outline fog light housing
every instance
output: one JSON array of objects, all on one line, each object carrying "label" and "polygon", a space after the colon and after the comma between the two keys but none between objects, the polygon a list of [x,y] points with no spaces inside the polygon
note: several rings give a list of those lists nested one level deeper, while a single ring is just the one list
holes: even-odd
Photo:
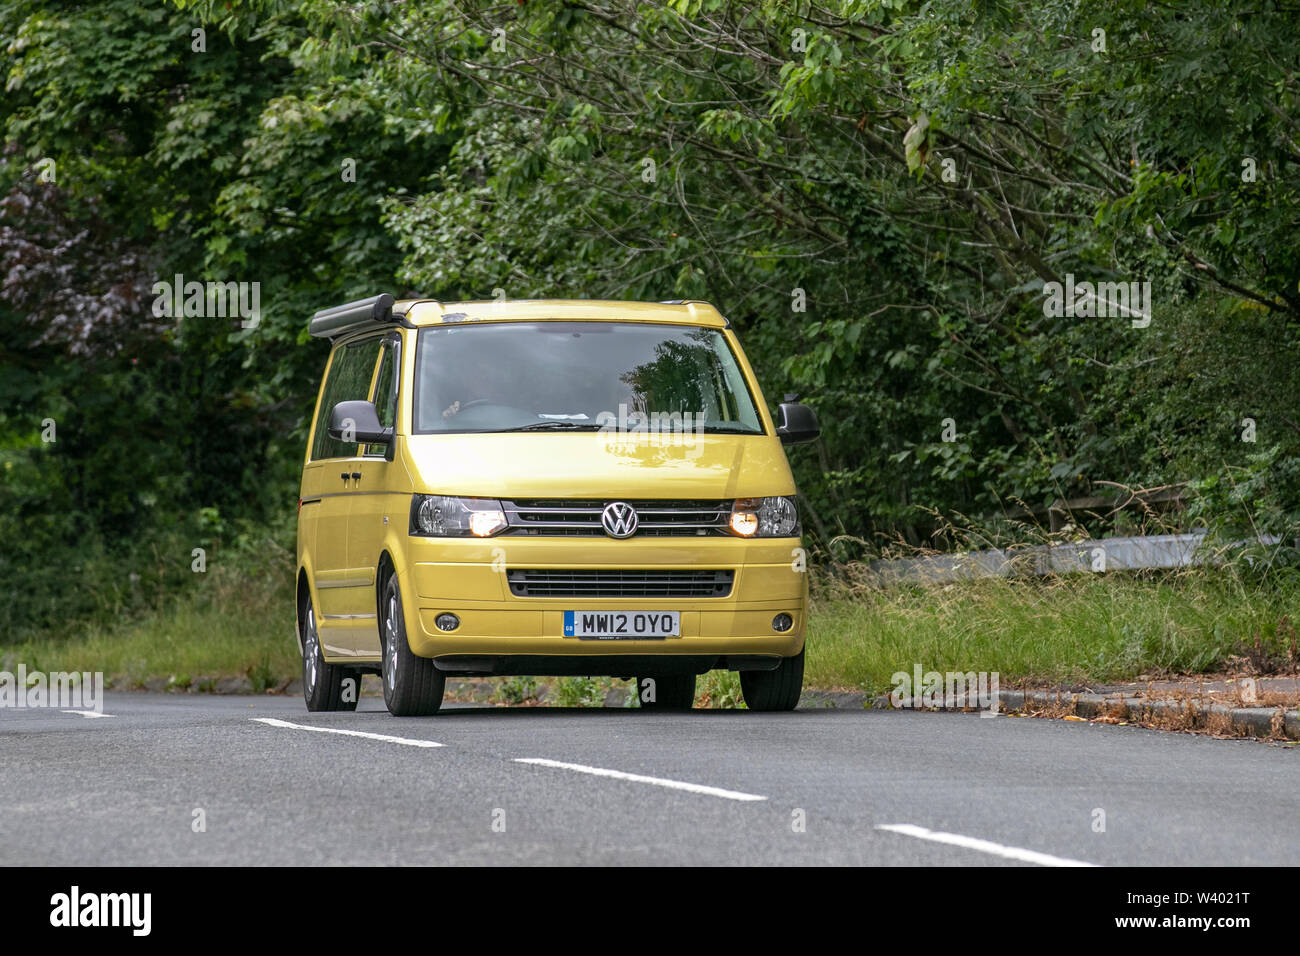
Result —
[{"label": "fog light housing", "polygon": [[779,633],[789,631],[793,625],[793,619],[790,614],[782,613],[775,616],[772,621],[772,626],[773,630]]},{"label": "fog light housing", "polygon": [[435,619],[435,626],[440,630],[446,632],[454,631],[459,627],[460,621],[456,615],[448,612],[445,612],[438,615]]}]

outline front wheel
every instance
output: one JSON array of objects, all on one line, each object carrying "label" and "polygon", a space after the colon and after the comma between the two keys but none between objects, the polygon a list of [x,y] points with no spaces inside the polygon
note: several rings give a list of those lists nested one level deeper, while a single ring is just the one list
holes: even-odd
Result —
[{"label": "front wheel", "polygon": [[783,659],[777,669],[769,671],[740,671],[740,680],[743,698],[748,708],[753,711],[791,711],[797,707],[801,694],[805,655],[802,649],[797,656]]},{"label": "front wheel", "polygon": [[337,711],[353,711],[357,708],[361,679],[360,674],[326,662],[323,657],[312,603],[309,594],[305,599],[300,618],[303,658],[303,691],[308,712]]},{"label": "front wheel", "polygon": [[427,716],[435,713],[440,709],[445,687],[445,675],[436,668],[432,659],[417,656],[411,651],[405,628],[405,621],[396,573],[389,573],[385,583],[381,608],[384,643],[382,674],[384,698],[388,711],[395,716]]},{"label": "front wheel", "polygon": [[636,689],[639,705],[643,709],[672,710],[690,710],[694,704],[696,677],[694,674],[676,674],[650,677],[639,677],[636,681]]}]

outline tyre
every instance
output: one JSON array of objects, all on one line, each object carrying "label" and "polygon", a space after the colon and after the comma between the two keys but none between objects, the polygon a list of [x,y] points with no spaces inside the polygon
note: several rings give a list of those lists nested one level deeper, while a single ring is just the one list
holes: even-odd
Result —
[{"label": "tyre", "polygon": [[769,671],[740,671],[740,680],[743,698],[748,708],[754,711],[790,711],[796,709],[801,695],[805,655],[802,649],[798,655],[783,659],[777,669]]},{"label": "tyre", "polygon": [[323,657],[311,597],[307,595],[300,617],[303,656],[303,690],[308,712],[335,711],[352,711],[356,709],[361,685],[361,675],[340,666],[327,663]]},{"label": "tyre", "polygon": [[637,677],[635,687],[639,706],[643,709],[668,710],[690,710],[694,704],[696,676],[692,674],[682,675],[679,674]]},{"label": "tyre", "polygon": [[406,631],[401,598],[396,574],[390,572],[385,580],[381,604],[381,631],[384,643],[382,666],[383,697],[388,710],[394,716],[427,716],[435,713],[440,709],[445,687],[445,675],[436,668],[432,659],[417,656],[411,651]]}]

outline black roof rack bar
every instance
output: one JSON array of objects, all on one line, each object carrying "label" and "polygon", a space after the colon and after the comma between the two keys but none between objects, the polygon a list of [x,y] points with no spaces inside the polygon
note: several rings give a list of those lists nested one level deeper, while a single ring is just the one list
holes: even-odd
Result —
[{"label": "black roof rack bar", "polygon": [[390,293],[383,293],[375,296],[359,300],[316,312],[309,323],[309,332],[312,336],[333,338],[361,326],[387,322],[392,319],[394,298]]}]

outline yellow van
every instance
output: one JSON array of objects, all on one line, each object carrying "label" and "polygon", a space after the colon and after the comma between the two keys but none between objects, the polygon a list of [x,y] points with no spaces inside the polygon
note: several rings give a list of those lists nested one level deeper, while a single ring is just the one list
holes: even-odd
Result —
[{"label": "yellow van", "polygon": [[309,711],[355,709],[361,673],[380,674],[387,708],[394,715],[428,715],[440,709],[447,675],[577,675],[634,678],[641,708],[688,709],[693,704],[696,676],[718,667],[739,671],[743,696],[752,710],[791,710],[801,693],[808,591],[793,480],[782,444],[815,440],[820,431],[813,411],[797,403],[781,404],[775,422],[728,322],[708,303],[559,300],[442,303],[428,299],[397,301],[385,294],[316,313],[308,330],[333,341],[310,432],[299,499],[297,602],[304,691]]}]

